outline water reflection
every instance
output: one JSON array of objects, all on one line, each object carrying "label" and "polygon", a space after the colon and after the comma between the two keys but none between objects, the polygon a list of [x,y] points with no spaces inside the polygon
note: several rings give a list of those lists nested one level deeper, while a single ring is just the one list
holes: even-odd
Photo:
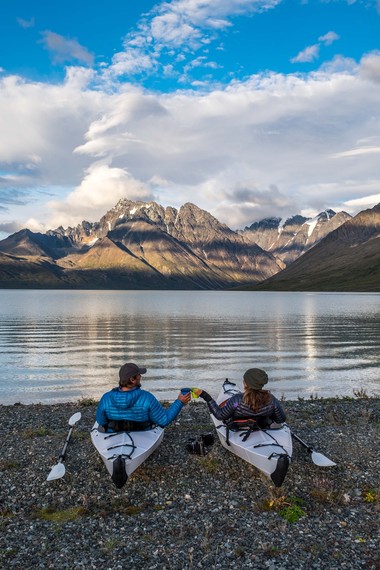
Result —
[{"label": "water reflection", "polygon": [[43,401],[48,402],[74,400],[80,397],[98,397],[117,382],[117,370],[124,361],[134,361],[149,368],[144,386],[161,398],[173,399],[180,387],[186,385],[200,385],[215,395],[220,378],[240,379],[247,367],[258,366],[268,370],[274,393],[291,398],[317,393],[321,395],[351,394],[354,389],[365,388],[370,394],[379,389],[380,339],[380,295],[287,293],[205,292],[124,292],[2,291],[0,307],[0,395],[4,403]]}]

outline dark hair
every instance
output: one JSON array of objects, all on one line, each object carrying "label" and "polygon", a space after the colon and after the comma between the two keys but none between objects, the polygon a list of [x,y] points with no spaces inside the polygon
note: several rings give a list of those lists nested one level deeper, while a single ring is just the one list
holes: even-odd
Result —
[{"label": "dark hair", "polygon": [[131,378],[135,380],[137,379],[138,374],[131,376],[127,378],[123,378],[123,379],[119,381],[119,386],[122,387],[128,387],[132,385]]},{"label": "dark hair", "polygon": [[243,399],[244,403],[248,405],[255,413],[260,411],[261,408],[269,404],[271,397],[271,392],[267,390],[255,390],[246,385],[244,392]]}]

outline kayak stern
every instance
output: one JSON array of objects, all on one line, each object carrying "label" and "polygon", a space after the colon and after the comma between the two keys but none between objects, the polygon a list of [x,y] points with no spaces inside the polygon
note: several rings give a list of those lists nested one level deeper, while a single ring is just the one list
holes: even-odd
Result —
[{"label": "kayak stern", "polygon": [[126,471],[125,458],[119,455],[113,462],[113,466],[112,479],[116,487],[120,489],[124,486],[128,479],[128,475]]}]

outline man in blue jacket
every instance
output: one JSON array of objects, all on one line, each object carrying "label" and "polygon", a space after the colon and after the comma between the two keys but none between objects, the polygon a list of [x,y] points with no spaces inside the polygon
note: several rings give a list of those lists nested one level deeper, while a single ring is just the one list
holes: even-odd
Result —
[{"label": "man in blue jacket", "polygon": [[150,393],[141,389],[141,376],[146,373],[147,369],[138,367],[135,363],[126,363],[119,369],[119,386],[104,394],[99,403],[96,414],[96,422],[107,431],[132,431],[149,429],[154,425],[164,427],[171,423],[179,414],[184,404],[188,403],[192,397],[190,392],[184,395],[180,393],[177,399],[168,409],[163,408],[157,399]]}]

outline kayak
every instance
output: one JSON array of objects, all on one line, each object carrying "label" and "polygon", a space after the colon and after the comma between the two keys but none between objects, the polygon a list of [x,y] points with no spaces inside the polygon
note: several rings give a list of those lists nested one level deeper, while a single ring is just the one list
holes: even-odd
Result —
[{"label": "kayak", "polygon": [[[272,424],[273,427],[262,429],[256,428],[252,431],[246,428],[238,431],[227,430],[227,426],[211,414],[211,417],[214,424],[220,441],[223,446],[231,452],[254,466],[270,478],[276,487],[280,487],[285,479],[291,459],[292,453],[292,435],[288,426],[284,424]],[[242,392],[235,384],[226,379],[216,400],[219,406],[221,405],[234,395]]]},{"label": "kayak", "polygon": [[122,488],[127,481],[129,476],[144,462],[161,443],[164,435],[164,429],[158,426],[148,430],[142,431],[131,431],[107,433],[99,431],[99,425],[96,421],[91,431],[91,439],[93,444],[99,453],[114,483],[117,488]]}]

